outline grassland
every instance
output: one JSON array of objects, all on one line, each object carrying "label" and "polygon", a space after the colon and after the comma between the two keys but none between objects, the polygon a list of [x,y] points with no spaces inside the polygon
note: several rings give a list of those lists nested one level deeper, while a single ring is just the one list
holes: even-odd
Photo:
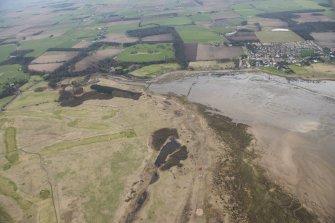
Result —
[{"label": "grassland", "polygon": [[5,129],[5,136],[6,154],[6,158],[10,163],[14,163],[18,161],[19,157],[17,146],[16,137],[16,128],[12,127],[9,127]]},{"label": "grassland", "polygon": [[122,62],[130,62],[139,63],[165,61],[170,61],[174,60],[175,56],[174,50],[172,44],[140,44],[126,48],[125,49],[122,53],[117,56],[117,59]]},{"label": "grassland", "polygon": [[309,66],[305,66],[289,65],[289,67],[294,73],[289,74],[275,68],[263,68],[261,69],[267,73],[268,73],[280,76],[287,77],[295,77],[313,79],[335,79],[334,65],[330,64],[325,64],[317,63]]},{"label": "grassland", "polygon": [[4,66],[0,66],[0,96],[3,91],[4,91],[4,87],[9,84],[17,84],[26,82],[28,79],[28,75],[21,70],[21,66],[19,65],[2,65]]},{"label": "grassland", "polygon": [[55,102],[58,98],[58,93],[54,92],[36,92],[32,93],[23,93],[10,108],[13,109],[17,109],[32,106],[36,106],[42,104]]},{"label": "grassland", "polygon": [[0,108],[4,106],[6,104],[11,100],[13,96],[6,96],[8,97],[1,98],[0,101]]},{"label": "grassland", "polygon": [[178,32],[185,43],[202,43],[218,41],[224,41],[224,38],[219,36],[218,34],[208,29],[196,26],[179,26],[181,27],[176,27],[177,31]]},{"label": "grassland", "polygon": [[269,0],[261,1],[257,0],[259,1],[254,1],[245,3],[241,3],[233,5],[232,8],[234,11],[238,13],[244,17],[252,17],[257,15],[258,14],[268,12],[290,11],[294,10],[309,9],[327,9],[324,7],[320,6],[317,2],[313,1],[305,0],[282,0],[284,1]]},{"label": "grassland", "polygon": [[[87,222],[95,222],[108,223],[113,218],[115,214],[115,210],[120,206],[121,202],[122,193],[124,190],[125,180],[125,176],[127,176],[134,172],[140,165],[142,161],[144,152],[143,147],[138,151],[137,145],[129,144],[124,144],[122,148],[119,152],[116,152],[112,158],[108,163],[111,171],[111,175],[107,178],[100,176],[97,180],[103,185],[98,193],[93,187],[86,187],[83,192],[89,191],[91,195],[86,203],[84,203],[85,214],[85,218]],[[105,165],[100,165],[102,166],[97,167],[97,172],[102,171]],[[113,188],[112,190],[109,188]],[[99,192],[102,191],[103,193]]]},{"label": "grassland", "polygon": [[131,74],[135,76],[144,77],[156,77],[162,74],[180,69],[180,67],[178,64],[172,63],[170,64],[157,64],[146,66],[132,72]]},{"label": "grassland", "polygon": [[256,35],[259,40],[263,43],[279,43],[292,42],[303,41],[303,39],[292,31],[263,31],[259,32],[256,32]]},{"label": "grassland", "polygon": [[209,15],[205,14],[202,14],[199,13],[195,14],[190,17],[193,22],[200,22],[211,21],[211,19]]},{"label": "grassland", "polygon": [[24,199],[19,195],[17,186],[13,181],[8,178],[1,176],[0,177],[0,194],[7,196],[13,199],[19,204],[21,208],[25,210],[29,209],[32,204],[32,203]]},{"label": "grassland", "polygon": [[20,44],[21,44],[20,49],[22,50],[33,49],[34,51],[26,55],[27,56],[33,57],[37,57],[45,53],[48,48],[69,48],[79,42],[79,40],[75,39],[68,38],[67,36],[62,36],[60,37],[51,37],[39,40],[29,40],[21,41]]}]

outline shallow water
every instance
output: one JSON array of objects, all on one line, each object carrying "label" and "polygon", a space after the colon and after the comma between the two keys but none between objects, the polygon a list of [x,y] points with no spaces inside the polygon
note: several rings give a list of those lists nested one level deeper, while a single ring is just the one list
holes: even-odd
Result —
[{"label": "shallow water", "polygon": [[324,209],[328,216],[335,208],[335,180],[335,82],[329,81],[308,82],[304,81],[290,81],[284,78],[258,73],[242,73],[235,75],[204,75],[192,77],[187,77],[161,84],[151,84],[150,90],[162,94],[173,93],[185,96],[192,102],[200,103],[211,107],[220,113],[231,118],[236,122],[240,122],[251,126],[251,131],[256,137],[259,146],[264,152],[263,164],[277,180],[282,181],[303,200],[316,202],[320,209]]}]

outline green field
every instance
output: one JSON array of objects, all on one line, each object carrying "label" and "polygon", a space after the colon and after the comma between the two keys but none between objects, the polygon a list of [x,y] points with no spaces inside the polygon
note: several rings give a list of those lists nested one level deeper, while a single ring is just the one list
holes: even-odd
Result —
[{"label": "green field", "polygon": [[7,84],[18,84],[23,83],[27,81],[29,77],[27,74],[22,71],[20,65],[16,65],[6,65],[0,66],[0,95],[2,94]]},{"label": "green field", "polygon": [[303,41],[303,39],[292,31],[263,31],[259,32],[256,32],[256,35],[259,40],[263,43],[279,43],[290,42]]},{"label": "green field", "polygon": [[7,58],[8,60],[8,58],[10,54],[11,53],[16,50],[16,45],[12,44],[8,44],[10,45],[6,45],[0,46],[0,62],[5,61]]},{"label": "green field", "polygon": [[20,44],[21,44],[20,49],[21,50],[33,49],[34,51],[26,55],[27,56],[33,57],[37,57],[43,54],[49,48],[57,48],[55,47],[62,48],[69,48],[76,44],[79,40],[66,37],[67,36],[63,36],[59,37],[56,37],[48,38],[37,40],[29,40],[21,41]]},{"label": "green field", "polygon": [[183,16],[179,17],[164,18],[164,17],[159,18],[155,18],[145,19],[142,25],[151,24],[157,24],[167,26],[173,26],[188,25],[192,23],[192,21],[190,18]]},{"label": "green field", "polygon": [[170,61],[174,60],[175,56],[174,48],[173,48],[172,44],[139,44],[127,48],[120,54],[117,57],[118,60],[122,62],[132,62],[136,63],[153,62],[162,61],[162,62],[166,61]]},{"label": "green field", "polygon": [[179,27],[176,27],[176,29],[185,43],[202,43],[216,41],[224,41],[224,38],[219,36],[219,35],[212,31],[205,28],[200,27],[196,26],[183,26]]},{"label": "green field", "polygon": [[193,22],[200,22],[211,21],[210,15],[209,17],[207,14],[202,14],[198,13],[198,14],[193,15],[190,17]]},{"label": "green field", "polygon": [[234,11],[245,17],[252,17],[257,15],[257,14],[269,12],[273,12],[288,11],[306,9],[327,9],[317,4],[317,2],[309,0],[283,0],[279,1],[275,0],[260,0],[256,1],[252,1],[247,3],[241,3],[233,5],[232,8]]},{"label": "green field", "polygon": [[180,67],[178,64],[172,63],[170,64],[157,64],[146,66],[132,72],[131,74],[135,76],[144,77],[156,77],[162,74],[180,69]]}]

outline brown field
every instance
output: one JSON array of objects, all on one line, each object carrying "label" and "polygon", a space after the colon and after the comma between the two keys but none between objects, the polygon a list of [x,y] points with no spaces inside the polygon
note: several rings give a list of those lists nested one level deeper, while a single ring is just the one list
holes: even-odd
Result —
[{"label": "brown field", "polygon": [[189,44],[184,44],[184,48],[185,54],[187,61],[196,61],[197,55],[198,44],[194,43],[187,43]]},{"label": "brown field", "polygon": [[239,18],[240,16],[240,15],[232,11],[226,11],[228,12],[223,12],[210,14],[211,19],[213,20],[228,19],[235,18]]},{"label": "brown field", "polygon": [[259,23],[262,27],[277,28],[287,28],[288,26],[289,25],[285,22],[281,20],[277,19],[271,19],[255,17],[253,18],[248,19],[248,23],[251,24]]},{"label": "brown field", "polygon": [[87,41],[84,40],[80,42],[73,46],[72,48],[87,48],[91,43]]},{"label": "brown field", "polygon": [[67,61],[71,59],[77,55],[77,52],[46,52],[46,53],[40,56],[31,62],[31,64],[40,64],[57,63],[61,63]]},{"label": "brown field", "polygon": [[300,23],[307,22],[318,22],[316,21],[327,22],[331,21],[334,22],[335,20],[335,19],[322,14],[304,13],[297,13],[296,15],[300,16],[298,17],[300,18],[292,19],[295,21]]},{"label": "brown field", "polygon": [[209,45],[203,44],[198,44],[196,60],[199,61],[217,60],[228,59],[232,59],[241,56],[243,53],[243,49],[240,47],[229,47],[223,46],[217,47]]},{"label": "brown field", "polygon": [[317,64],[311,64],[311,65],[306,67],[307,70],[314,73],[323,74],[330,77],[335,76],[335,65],[331,64],[319,63],[315,63]]},{"label": "brown field", "polygon": [[99,61],[107,58],[111,58],[123,51],[120,49],[115,48],[111,48],[109,49],[105,49],[96,51],[96,52],[91,55],[86,57],[77,63],[75,65],[74,71],[77,72],[82,71],[92,66],[98,62]]},{"label": "brown field", "polygon": [[171,34],[160,34],[162,35],[157,35],[149,36],[142,38],[142,41],[145,42],[169,42],[173,41],[174,38],[173,37]]},{"label": "brown field", "polygon": [[137,39],[139,38],[130,37],[123,33],[109,33],[105,39],[102,40],[110,42],[125,43],[133,43],[139,40]]},{"label": "brown field", "polygon": [[230,69],[234,69],[235,66],[233,62],[220,63],[216,61],[197,61],[195,62],[190,62],[189,64],[189,68],[196,71],[197,70],[201,71],[208,70],[221,70]]},{"label": "brown field", "polygon": [[311,34],[313,38],[314,38],[317,43],[323,47],[334,48],[335,46],[335,32],[325,32],[321,33],[313,33]]},{"label": "brown field", "polygon": [[111,26],[111,30],[113,31],[113,26],[125,25],[136,24],[137,24],[141,21],[139,20],[124,20],[126,21],[121,21],[113,22],[105,23],[106,26]]},{"label": "brown field", "polygon": [[239,32],[235,33],[236,34],[230,36],[226,36],[226,38],[232,41],[238,41],[236,42],[243,41],[241,42],[246,41],[259,41],[259,40],[256,35],[255,32]]},{"label": "brown field", "polygon": [[52,72],[54,71],[62,65],[64,63],[48,63],[46,64],[30,64],[28,67],[29,70],[41,72]]}]

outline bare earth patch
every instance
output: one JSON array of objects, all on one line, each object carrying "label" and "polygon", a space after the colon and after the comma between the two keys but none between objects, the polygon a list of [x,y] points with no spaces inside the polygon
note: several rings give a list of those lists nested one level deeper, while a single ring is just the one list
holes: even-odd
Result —
[{"label": "bare earth patch", "polygon": [[241,56],[243,53],[243,49],[240,47],[231,47],[221,46],[217,47],[210,45],[202,44],[198,44],[197,55],[196,60],[201,61],[212,60],[231,59]]},{"label": "bare earth patch", "polygon": [[277,28],[287,28],[288,26],[289,25],[285,22],[279,19],[273,19],[263,18],[256,17],[248,19],[248,23],[251,24],[259,23],[262,27]]},{"label": "bare earth patch", "polygon": [[46,64],[30,64],[28,67],[29,70],[41,72],[52,72],[54,71],[62,65],[64,63],[48,63]]},{"label": "bare earth patch", "polygon": [[296,13],[298,14],[295,14],[299,16],[299,18],[292,19],[298,23],[311,22],[319,22],[317,21],[324,22],[334,22],[335,20],[335,19],[322,14],[316,13]]},{"label": "bare earth patch", "polygon": [[46,52],[46,53],[37,58],[30,63],[33,64],[40,64],[57,63],[62,63],[71,59],[77,55],[77,53],[75,52]]},{"label": "bare earth patch", "polygon": [[318,44],[324,47],[332,48],[335,47],[335,32],[324,32],[320,33],[313,33],[311,34],[314,39],[315,39]]},{"label": "bare earth patch", "polygon": [[120,43],[133,43],[137,41],[138,41],[138,39],[133,37],[130,37],[125,34],[121,33],[109,33],[104,40],[104,41]]},{"label": "bare earth patch", "polygon": [[77,72],[82,71],[88,68],[93,65],[99,61],[107,58],[111,58],[122,52],[122,49],[115,48],[111,48],[109,49],[105,49],[96,51],[96,52],[91,55],[87,57],[86,57],[77,63],[76,62],[74,71]]}]

